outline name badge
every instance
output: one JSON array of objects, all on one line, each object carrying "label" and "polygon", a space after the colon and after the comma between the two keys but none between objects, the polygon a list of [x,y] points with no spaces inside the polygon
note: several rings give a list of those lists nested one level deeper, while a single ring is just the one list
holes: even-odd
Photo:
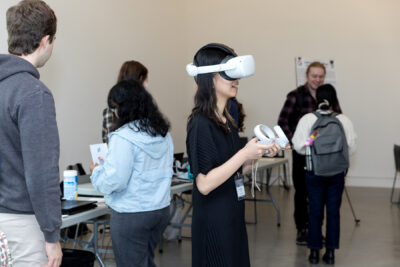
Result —
[{"label": "name badge", "polygon": [[236,173],[235,179],[235,183],[237,195],[239,201],[243,200],[245,197],[244,179],[242,174]]}]

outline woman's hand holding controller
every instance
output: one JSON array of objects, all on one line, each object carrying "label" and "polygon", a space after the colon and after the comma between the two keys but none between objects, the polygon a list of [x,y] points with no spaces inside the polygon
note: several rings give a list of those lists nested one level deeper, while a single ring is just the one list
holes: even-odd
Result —
[{"label": "woman's hand holding controller", "polygon": [[269,144],[267,149],[267,153],[265,155],[269,157],[273,157],[277,155],[282,149],[276,142],[272,142],[274,143]]},{"label": "woman's hand holding controller", "polygon": [[279,152],[279,147],[278,145],[274,143],[268,144],[264,144],[260,143],[258,138],[252,138],[246,145],[243,149],[242,149],[246,156],[246,159],[257,160],[261,158],[268,149],[269,151],[270,152],[266,155],[273,157],[271,156],[277,155],[275,154]]}]

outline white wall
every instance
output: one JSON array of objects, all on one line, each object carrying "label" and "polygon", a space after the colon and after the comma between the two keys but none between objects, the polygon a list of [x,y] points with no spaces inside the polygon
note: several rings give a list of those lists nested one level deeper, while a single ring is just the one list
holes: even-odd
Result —
[{"label": "white wall", "polygon": [[[106,106],[106,100],[109,89],[115,84],[120,66],[124,61],[134,59],[143,63],[149,70],[149,90],[154,96],[161,110],[171,121],[176,150],[184,150],[186,114],[182,110],[187,104],[185,89],[181,82],[186,78],[180,52],[184,47],[184,40],[182,18],[176,7],[181,2],[172,0],[166,1],[159,0],[149,1],[109,1],[105,0],[59,1],[46,1],[55,10],[58,20],[57,38],[52,58],[40,71],[42,79],[52,91],[55,98],[61,145],[60,170],[63,170],[68,164],[83,162],[87,170],[90,159],[89,144],[101,142],[102,111]],[[5,21],[5,9],[18,1],[2,0],[0,4],[0,21]],[[1,53],[7,51],[5,25],[3,24],[0,42]]]},{"label": "white wall", "polygon": [[202,21],[193,25],[190,46],[196,47],[208,41],[220,40],[227,43],[236,49],[239,54],[254,54],[256,61],[256,76],[241,81],[238,98],[243,103],[247,114],[246,123],[246,134],[251,135],[253,126],[261,122],[271,125],[275,124],[287,92],[295,87],[295,77],[294,58],[298,56],[328,59],[335,59],[337,68],[338,94],[343,110],[353,120],[358,136],[358,150],[352,161],[349,177],[349,184],[383,186],[390,186],[394,171],[393,154],[393,144],[400,141],[400,124],[396,120],[398,102],[400,98],[400,82],[398,76],[400,57],[400,20],[396,12],[400,7],[399,1],[317,1],[313,0],[301,1],[282,0],[276,1],[251,0],[247,1],[192,1],[189,12],[191,21]]},{"label": "white wall", "polygon": [[[259,123],[274,125],[288,91],[295,88],[294,57],[300,56],[335,60],[337,68],[338,94],[343,110],[352,120],[359,136],[357,153],[352,160],[349,183],[358,185],[389,186],[394,173],[393,144],[400,143],[400,124],[396,121],[400,83],[398,76],[400,57],[400,20],[396,12],[400,9],[400,2],[393,0],[368,1],[272,0],[210,0],[196,1],[192,0],[110,1],[105,0],[67,1],[48,0],[49,5],[55,10],[59,21],[56,44],[52,59],[41,71],[42,79],[54,93],[61,141],[60,170],[70,163],[83,162],[86,168],[91,157],[87,145],[101,141],[101,111],[105,107],[107,92],[115,82],[120,65],[127,59],[137,59],[149,68],[150,90],[162,110],[170,118],[176,151],[185,151],[185,134],[186,120],[193,103],[193,80],[185,74],[184,69],[199,47],[209,42],[223,42],[234,48],[240,54],[254,54],[256,61],[256,76],[241,80],[238,98],[243,103],[247,115],[245,123],[247,135],[252,135],[252,128]],[[18,1],[2,0],[0,4],[0,21],[5,21],[5,10]],[[0,52],[6,52],[6,33],[4,25],[0,30]]]}]

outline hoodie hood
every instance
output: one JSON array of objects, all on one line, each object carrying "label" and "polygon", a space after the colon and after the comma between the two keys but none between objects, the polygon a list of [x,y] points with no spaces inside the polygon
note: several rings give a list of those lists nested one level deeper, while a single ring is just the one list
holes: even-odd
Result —
[{"label": "hoodie hood", "polygon": [[113,135],[117,135],[123,138],[133,144],[139,148],[145,153],[154,159],[158,159],[165,155],[168,151],[169,147],[172,146],[172,139],[169,133],[164,137],[160,136],[154,137],[145,132],[139,131],[138,132],[137,128],[133,122],[126,124],[110,134],[109,137],[111,139]]},{"label": "hoodie hood", "polygon": [[36,68],[29,62],[28,61],[17,56],[6,54],[0,54],[0,81],[1,81],[9,77],[19,73],[29,73],[37,79],[39,79],[40,75]]}]

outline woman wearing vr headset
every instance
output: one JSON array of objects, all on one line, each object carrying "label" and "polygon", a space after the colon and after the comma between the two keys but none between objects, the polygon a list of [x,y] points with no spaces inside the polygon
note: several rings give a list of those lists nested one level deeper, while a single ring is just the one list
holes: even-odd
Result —
[{"label": "woman wearing vr headset", "polygon": [[[259,139],[255,138],[248,142],[244,148],[240,148],[237,126],[229,113],[227,104],[229,99],[236,96],[239,83],[238,77],[229,77],[226,72],[213,72],[198,74],[197,70],[202,66],[218,65],[238,56],[231,48],[221,44],[208,44],[200,49],[195,55],[193,64],[187,67],[188,73],[195,77],[197,88],[195,99],[195,105],[188,120],[186,146],[191,170],[195,178],[193,189],[192,247],[192,267],[216,266],[243,267],[250,266],[247,235],[244,217],[244,192],[242,171],[251,168],[251,161],[261,158],[267,149],[271,152],[268,156],[273,156],[281,150],[277,144],[268,145],[256,144]],[[193,75],[194,71],[198,75]]]}]

